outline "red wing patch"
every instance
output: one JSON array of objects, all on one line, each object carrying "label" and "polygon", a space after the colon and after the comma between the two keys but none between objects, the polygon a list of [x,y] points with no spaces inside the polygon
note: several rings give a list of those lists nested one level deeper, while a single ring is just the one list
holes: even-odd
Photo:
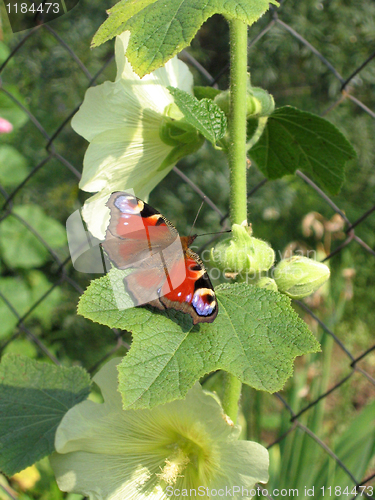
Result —
[{"label": "red wing patch", "polygon": [[187,247],[196,237],[180,237],[173,225],[151,206],[131,194],[123,192],[117,192],[112,194],[107,203],[111,213],[110,222],[107,229],[105,240],[102,245],[114,265],[120,269],[133,269],[124,279],[125,286],[134,301],[134,305],[149,304],[160,309],[175,309],[191,315],[194,324],[201,322],[212,322],[217,316],[218,308],[214,291],[206,271],[198,255]]}]

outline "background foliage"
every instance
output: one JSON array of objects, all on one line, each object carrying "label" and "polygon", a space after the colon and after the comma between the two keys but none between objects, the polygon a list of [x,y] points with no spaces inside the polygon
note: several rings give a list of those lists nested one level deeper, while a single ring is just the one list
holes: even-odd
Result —
[{"label": "background foliage", "polygon": [[[114,78],[113,41],[90,51],[91,38],[106,17],[105,9],[111,7],[110,1],[83,0],[68,14],[35,31],[11,34],[3,11],[3,42],[0,47],[0,62],[30,34],[1,72],[0,115],[14,123],[14,132],[0,137],[0,179],[2,203],[16,188],[17,192],[0,215],[0,304],[2,352],[22,353],[36,359],[57,360],[65,366],[80,365],[94,372],[106,356],[125,354],[131,335],[93,323],[75,314],[78,298],[93,276],[78,274],[70,265],[64,232],[65,220],[88,196],[77,189],[78,176],[87,144],[69,128],[72,111],[78,106],[91,79],[100,71],[95,83]],[[373,348],[375,286],[375,257],[353,241],[329,259],[332,275],[329,285],[304,302],[323,323],[324,328],[299,304],[294,305],[323,345],[323,352],[298,359],[293,377],[278,397],[245,388],[242,403],[243,434],[270,447],[272,487],[353,485],[375,474],[374,433],[375,358]],[[352,222],[374,206],[375,171],[374,166],[375,143],[373,139],[375,65],[371,59],[341,93],[343,81],[369,58],[374,41],[375,4],[370,0],[285,0],[277,11],[273,9],[249,30],[250,51],[249,62],[253,85],[265,87],[274,97],[277,107],[290,105],[325,116],[345,133],[359,156],[349,163],[342,192],[331,199]],[[292,176],[264,184],[250,196],[248,209],[255,236],[270,241],[279,259],[289,251],[314,251],[321,260],[346,241],[345,224],[324,198],[298,177]],[[222,154],[207,144],[197,153],[180,162],[178,166],[216,205],[223,215],[227,212],[229,201],[228,169]],[[224,90],[228,84],[228,31],[226,21],[217,14],[205,23],[182,58],[189,62],[192,55],[212,76],[220,75],[216,84]],[[176,225],[181,234],[188,234],[200,203],[200,196],[174,171],[150,195],[150,202]],[[46,460],[9,482],[4,476],[0,483],[0,498],[41,499],[64,498],[55,485]],[[197,223],[196,233],[220,231],[222,218],[205,203]],[[372,250],[375,245],[375,217],[373,212],[354,229]],[[248,168],[248,185],[250,193],[265,177],[253,167]],[[211,83],[196,66],[192,65],[196,86]],[[221,392],[221,372],[206,381],[207,387]],[[318,403],[317,398],[343,380],[343,384]],[[296,420],[289,421],[310,403],[315,403]],[[368,350],[368,354],[352,368],[349,364]],[[354,477],[350,478],[334,457],[339,458]],[[322,54],[334,66],[330,69],[315,52]],[[316,441],[309,432],[323,441],[333,456]],[[201,246],[209,237],[196,240]],[[328,329],[336,334],[336,339],[326,333]],[[23,110],[9,95],[22,104]],[[353,359],[340,346],[340,341]]]}]

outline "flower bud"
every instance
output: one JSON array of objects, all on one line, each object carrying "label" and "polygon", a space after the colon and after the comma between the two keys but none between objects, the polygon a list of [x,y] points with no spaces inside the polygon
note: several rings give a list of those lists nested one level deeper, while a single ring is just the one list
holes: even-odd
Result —
[{"label": "flower bud", "polygon": [[[248,86],[246,102],[247,110],[247,118],[251,117],[256,118],[270,115],[274,111],[275,105],[273,97],[265,90],[261,88]],[[214,98],[214,103],[218,105],[227,116],[229,115],[230,99],[230,92],[228,90],[222,92]]]},{"label": "flower bud", "polygon": [[256,282],[256,286],[259,288],[264,288],[268,290],[277,291],[278,291],[278,288],[276,283],[274,279],[267,277],[262,277]]},{"label": "flower bud", "polygon": [[247,95],[247,118],[254,117],[254,118],[268,116],[274,111],[275,107],[273,96],[263,89],[258,87],[249,87]]},{"label": "flower bud", "polygon": [[221,110],[228,116],[229,115],[230,99],[230,94],[229,90],[225,90],[227,91],[223,91],[214,98],[214,103],[218,105]]},{"label": "flower bud", "polygon": [[329,279],[330,271],[328,267],[324,264],[302,256],[294,256],[283,260],[275,267],[274,276],[279,291],[295,299],[299,299],[308,296],[314,292]]},{"label": "flower bud", "polygon": [[13,131],[13,125],[9,121],[4,118],[0,117],[0,134],[9,133]]},{"label": "flower bud", "polygon": [[213,266],[230,273],[238,273],[242,272],[251,273],[255,273],[268,270],[273,264],[275,256],[273,251],[269,244],[259,239],[251,237],[251,228],[235,224],[232,227],[232,236],[222,241],[211,250],[211,255],[210,259]]}]

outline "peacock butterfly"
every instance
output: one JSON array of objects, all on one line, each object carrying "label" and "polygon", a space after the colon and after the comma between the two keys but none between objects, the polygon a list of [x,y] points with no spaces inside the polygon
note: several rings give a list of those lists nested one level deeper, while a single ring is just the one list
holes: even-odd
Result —
[{"label": "peacock butterfly", "polygon": [[194,324],[205,322],[213,322],[219,311],[213,287],[202,262],[198,255],[189,248],[197,236],[180,237],[173,224],[151,206],[133,195],[125,192],[114,192],[105,204],[110,210],[110,220],[106,232],[105,240],[102,244],[109,258],[118,269],[128,269],[132,271],[124,279],[125,287],[132,298],[135,306],[148,304],[162,310],[175,309],[191,315]]}]

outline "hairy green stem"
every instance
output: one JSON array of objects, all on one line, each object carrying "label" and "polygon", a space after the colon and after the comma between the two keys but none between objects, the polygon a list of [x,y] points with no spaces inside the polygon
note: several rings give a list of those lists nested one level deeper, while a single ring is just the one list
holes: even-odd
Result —
[{"label": "hairy green stem", "polygon": [[247,25],[239,20],[229,20],[230,32],[230,62],[231,66],[230,75],[230,101],[229,124],[229,153],[231,208],[230,213],[231,219],[231,223],[241,224],[247,220],[247,201],[246,178],[247,159],[246,154],[246,115],[247,111],[246,107],[247,93]]},{"label": "hairy green stem", "polygon": [[238,415],[239,407],[239,402],[241,395],[241,391],[242,385],[240,381],[235,377],[229,373],[225,373],[224,388],[224,394],[222,403],[224,411],[230,418],[234,424],[236,424]]},{"label": "hairy green stem", "polygon": [[[230,183],[231,203],[230,208],[231,224],[241,224],[247,220],[247,200],[246,177],[247,173],[246,140],[246,125],[247,75],[247,25],[240,20],[229,20],[230,32],[230,61],[231,65],[230,76],[230,101],[229,124],[229,151]],[[226,373],[223,403],[224,411],[235,424],[237,421],[239,400],[241,395],[241,383],[235,376]]]}]

